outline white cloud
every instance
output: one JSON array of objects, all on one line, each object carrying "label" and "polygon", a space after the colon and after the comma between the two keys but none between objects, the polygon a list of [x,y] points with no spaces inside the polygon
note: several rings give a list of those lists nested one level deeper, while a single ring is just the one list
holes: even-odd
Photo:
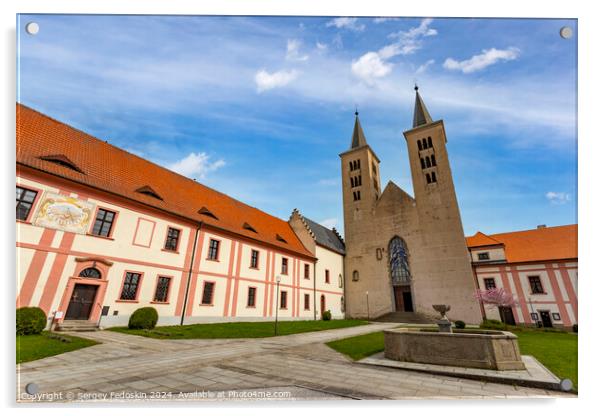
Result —
[{"label": "white cloud", "polygon": [[435,60],[433,59],[431,59],[419,66],[415,72],[416,74],[420,74],[425,72],[428,68],[430,66],[433,64],[434,64]]},{"label": "white cloud", "polygon": [[328,218],[323,220],[319,223],[319,224],[327,228],[331,229],[337,225],[338,221],[338,219],[336,218]]},{"label": "white cloud", "polygon": [[353,61],[351,67],[353,73],[360,78],[369,84],[373,82],[374,79],[383,77],[390,73],[392,69],[392,65],[382,60],[378,53],[374,52],[368,52],[358,59]]},{"label": "white cloud", "polygon": [[210,156],[204,152],[196,153],[192,152],[186,157],[167,166],[167,168],[184,176],[203,179],[207,173],[217,170],[225,165],[225,161],[222,159],[215,161],[210,161]]},{"label": "white cloud", "polygon": [[323,186],[332,186],[337,185],[340,183],[340,179],[338,178],[330,178],[326,179],[322,179],[318,181],[318,185]]},{"label": "white cloud", "polygon": [[444,62],[443,67],[450,70],[459,70],[465,73],[470,73],[481,70],[500,61],[508,61],[517,59],[520,51],[518,48],[512,47],[501,51],[495,48],[484,50],[483,49],[481,54],[472,56],[471,58],[463,61],[458,61],[448,57]]},{"label": "white cloud", "polygon": [[365,29],[365,25],[358,23],[358,18],[344,17],[338,17],[340,18],[335,18],[327,22],[326,26],[331,27],[333,26],[337,28],[342,28],[355,31],[362,31]]},{"label": "white cloud", "polygon": [[377,24],[383,23],[389,21],[395,21],[400,19],[396,17],[379,17],[373,19],[373,22]]},{"label": "white cloud", "polygon": [[304,61],[308,60],[309,56],[300,54],[301,41],[294,39],[289,39],[287,42],[287,48],[286,59],[294,61]]},{"label": "white cloud", "polygon": [[570,195],[566,193],[562,192],[553,192],[551,191],[546,193],[546,198],[553,204],[558,205],[567,203],[570,199]]},{"label": "white cloud", "polygon": [[316,48],[320,51],[322,52],[327,50],[328,49],[328,45],[324,43],[318,42],[316,42]]},{"label": "white cloud", "polygon": [[377,52],[368,52],[358,59],[352,62],[352,70],[354,74],[369,84],[373,83],[374,79],[383,77],[390,73],[393,65],[387,61],[392,58],[399,55],[408,55],[413,53],[422,47],[422,38],[428,36],[433,36],[437,34],[436,30],[429,27],[434,19],[427,18],[422,20],[419,26],[413,27],[406,31],[401,31],[388,35],[397,41],[383,47]]},{"label": "white cloud", "polygon": [[262,92],[271,89],[285,86],[297,78],[299,72],[295,70],[286,71],[288,70],[283,70],[272,73],[267,72],[266,70],[262,69],[256,73],[255,77],[255,81],[257,88],[257,92],[261,93]]}]

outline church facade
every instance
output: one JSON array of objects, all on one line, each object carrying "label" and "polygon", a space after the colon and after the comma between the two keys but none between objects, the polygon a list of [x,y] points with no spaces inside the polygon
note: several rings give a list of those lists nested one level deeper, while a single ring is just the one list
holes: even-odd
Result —
[{"label": "church facade", "polygon": [[463,320],[468,323],[481,322],[480,306],[474,297],[475,285],[470,258],[466,243],[446,146],[447,139],[443,120],[433,121],[416,87],[416,98],[412,128],[403,133],[407,146],[412,177],[414,198],[391,181],[381,190],[380,160],[367,142],[357,112],[350,149],[340,154],[346,254],[345,259],[345,278],[346,314],[353,318],[374,318],[393,312],[415,312],[429,316],[436,315],[431,305],[446,304],[451,305],[450,319]]}]

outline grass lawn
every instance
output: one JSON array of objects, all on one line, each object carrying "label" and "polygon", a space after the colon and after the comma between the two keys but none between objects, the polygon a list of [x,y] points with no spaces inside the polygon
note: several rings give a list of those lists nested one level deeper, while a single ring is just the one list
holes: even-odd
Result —
[{"label": "grass lawn", "polygon": [[[519,346],[521,354],[533,356],[561,379],[568,378],[572,380],[576,391],[578,386],[577,371],[577,348],[578,336],[572,333],[558,332],[548,332],[533,330],[519,330],[514,332],[518,337]],[[348,356],[354,360],[358,360],[384,350],[384,333],[377,332],[330,342],[326,344],[335,350]]]},{"label": "grass lawn", "polygon": [[[38,335],[24,335],[16,337],[16,358],[17,364],[22,363],[60,354],[66,352],[72,351],[98,344],[97,342],[77,337],[62,335],[54,335],[45,331]],[[52,338],[55,336],[60,337],[60,339]]]},{"label": "grass lawn", "polygon": [[[161,339],[203,339],[226,338],[258,338],[274,336],[274,322],[234,322],[230,323],[198,324],[179,326],[163,326],[150,330],[131,330],[126,327],[118,327],[108,328],[108,330],[129,334]],[[368,324],[366,321],[356,320],[333,320],[329,321],[312,320],[308,321],[282,321],[278,323],[278,335],[284,335],[350,327]]]}]

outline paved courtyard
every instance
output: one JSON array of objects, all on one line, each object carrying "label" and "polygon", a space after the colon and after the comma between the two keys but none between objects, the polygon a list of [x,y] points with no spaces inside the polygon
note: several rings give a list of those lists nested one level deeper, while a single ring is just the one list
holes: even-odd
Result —
[{"label": "paved courtyard", "polygon": [[[106,331],[76,334],[98,341],[102,344],[17,366],[17,399],[22,402],[39,401],[204,400],[232,400],[283,399],[290,400],[456,398],[477,399],[483,398],[570,397],[574,395],[552,391],[476,381],[396,369],[375,367],[355,363],[325,345],[329,341],[390,328],[398,324],[383,323],[356,327],[268,338],[249,339],[173,340],[159,340]],[[35,396],[24,394],[27,383],[35,383],[37,392]]]}]

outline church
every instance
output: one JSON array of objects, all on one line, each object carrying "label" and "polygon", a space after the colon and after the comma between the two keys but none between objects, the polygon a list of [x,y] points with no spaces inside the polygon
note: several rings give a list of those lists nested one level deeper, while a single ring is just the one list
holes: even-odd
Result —
[{"label": "church", "polygon": [[433,121],[416,87],[413,127],[403,133],[408,151],[414,194],[414,198],[391,181],[381,189],[380,160],[370,146],[361,126],[357,111],[350,149],[340,154],[346,254],[345,259],[345,280],[346,312],[349,317],[377,318],[387,314],[407,312],[430,316],[436,315],[431,305],[446,304],[451,306],[448,318],[477,324],[481,319],[479,304],[474,297],[475,285],[470,257],[465,238],[446,146],[447,139],[443,120]]}]

